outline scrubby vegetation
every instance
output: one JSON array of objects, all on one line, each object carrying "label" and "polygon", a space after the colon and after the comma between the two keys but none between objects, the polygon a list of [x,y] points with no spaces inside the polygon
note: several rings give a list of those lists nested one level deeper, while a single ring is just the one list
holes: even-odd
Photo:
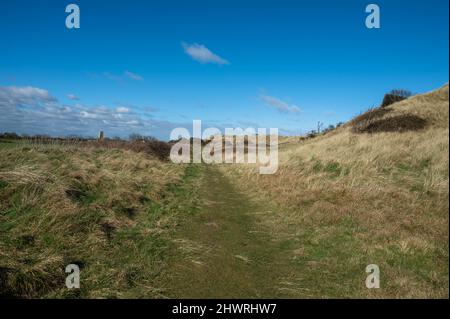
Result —
[{"label": "scrubby vegetation", "polygon": [[[264,223],[279,242],[290,244],[293,271],[283,279],[292,296],[321,297],[407,297],[448,298],[449,186],[449,125],[448,84],[439,90],[407,99],[387,107],[371,110],[332,132],[312,139],[287,139],[280,146],[280,166],[276,175],[259,176],[255,167],[248,165],[222,167],[224,172],[255,200],[272,202],[262,214]],[[364,286],[365,266],[373,263],[380,266],[382,289],[369,290]],[[373,134],[358,134],[366,131]]]},{"label": "scrubby vegetation", "polygon": [[[174,230],[174,226],[194,209],[196,199],[189,166],[177,166],[159,159],[144,152],[134,152],[121,145],[114,149],[109,142],[100,143],[101,147],[75,144],[71,145],[25,143],[11,141],[0,143],[0,295],[4,297],[70,297],[100,297],[105,298],[128,297],[157,297],[162,293],[152,283],[164,266],[166,252],[171,243],[169,233]],[[79,265],[82,270],[82,285],[80,290],[69,290],[65,288],[65,266],[72,263]]]},{"label": "scrubby vegetation", "polygon": [[427,123],[425,119],[413,114],[402,114],[391,116],[386,116],[394,109],[384,108],[380,108],[369,109],[368,111],[358,116],[349,123],[351,124],[353,133],[369,133],[392,132],[396,132],[415,131],[424,129]]},{"label": "scrubby vegetation", "polygon": [[382,108],[401,101],[406,99],[412,96],[413,95],[410,91],[402,89],[395,89],[384,95],[382,103],[380,107]]},{"label": "scrubby vegetation", "polygon": [[21,143],[27,145],[50,145],[71,146],[97,148],[112,149],[119,149],[128,150],[145,153],[156,157],[162,160],[168,159],[170,152],[170,144],[166,142],[160,141],[152,137],[131,134],[129,139],[125,140],[120,138],[107,139],[86,138],[74,136],[70,137],[54,137],[39,135],[30,136],[24,135],[19,135],[15,133],[2,133],[0,136],[0,140],[4,143],[8,142]]}]

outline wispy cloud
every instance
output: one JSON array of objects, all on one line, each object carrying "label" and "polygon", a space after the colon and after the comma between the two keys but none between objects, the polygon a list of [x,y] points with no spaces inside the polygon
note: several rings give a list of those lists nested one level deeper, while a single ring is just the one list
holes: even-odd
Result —
[{"label": "wispy cloud", "polygon": [[142,81],[143,79],[143,77],[135,73],[129,71],[125,71],[124,74],[129,78],[136,81]]},{"label": "wispy cloud", "polygon": [[294,104],[290,104],[282,100],[275,97],[263,94],[262,93],[259,97],[261,101],[262,101],[268,106],[277,109],[279,112],[284,113],[299,113],[302,111],[301,110],[298,106]]},{"label": "wispy cloud", "polygon": [[129,108],[123,107],[117,107],[116,110],[117,113],[128,113],[130,112]]},{"label": "wispy cloud", "polygon": [[[106,78],[106,79],[119,82],[123,80],[124,79],[120,76],[115,74],[113,74],[109,72],[103,72],[99,75],[102,77]],[[97,74],[94,74],[95,77],[97,77]]]},{"label": "wispy cloud", "polygon": [[88,75],[93,78],[104,78],[112,81],[119,82],[123,82],[127,80],[138,81],[143,81],[144,79],[142,76],[136,73],[127,70],[120,74],[108,72],[95,73],[89,72]]},{"label": "wispy cloud", "polygon": [[74,94],[69,94],[68,93],[67,98],[71,100],[75,100],[75,101],[80,99],[78,98],[79,97]]},{"label": "wispy cloud", "polygon": [[223,65],[229,64],[229,62],[221,57],[215,54],[211,51],[205,46],[197,43],[189,44],[183,42],[182,45],[186,54],[190,56],[194,60],[203,64],[210,63],[216,64]]}]

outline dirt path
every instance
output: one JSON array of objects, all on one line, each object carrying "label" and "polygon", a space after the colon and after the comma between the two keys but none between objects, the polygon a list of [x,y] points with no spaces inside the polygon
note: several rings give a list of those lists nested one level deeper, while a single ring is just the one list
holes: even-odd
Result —
[{"label": "dirt path", "polygon": [[200,212],[185,222],[177,231],[175,235],[177,246],[177,252],[170,258],[168,271],[162,276],[164,295],[168,297],[187,298],[230,298],[245,297],[249,298],[278,297],[283,296],[282,290],[278,287],[283,275],[283,264],[287,259],[278,245],[267,236],[257,221],[258,212],[264,209],[255,203],[250,202],[243,194],[239,193],[223,175],[215,167],[205,165],[200,190]]}]

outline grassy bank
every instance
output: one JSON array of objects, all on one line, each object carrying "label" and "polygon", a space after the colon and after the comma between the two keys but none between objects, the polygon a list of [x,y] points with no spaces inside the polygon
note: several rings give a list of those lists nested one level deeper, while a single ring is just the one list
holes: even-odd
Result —
[{"label": "grassy bank", "polygon": [[[448,110],[448,86],[426,95],[417,96],[393,105],[391,111],[380,120],[387,121],[394,116],[396,121],[406,114],[412,114],[426,120],[427,125],[422,129],[400,132],[379,132],[371,134],[354,133],[350,124],[320,137],[300,141],[292,138],[280,146],[280,166],[276,175],[260,176],[252,165],[224,165],[222,170],[255,200],[271,200],[274,205],[265,211],[264,222],[272,231],[272,236],[289,244],[291,248],[291,257],[297,270],[288,280],[294,290],[298,289],[299,297],[306,290],[313,297],[448,297],[448,229],[449,225],[448,204],[448,153],[449,149]],[[378,264],[381,272],[381,290],[368,290],[364,284],[366,276],[365,267],[370,264]]]},{"label": "grassy bank", "polygon": [[[192,192],[195,167],[174,165],[142,153],[118,149],[89,148],[73,146],[16,144],[10,141],[0,144],[0,273],[1,279],[0,294],[9,297],[101,297],[109,298],[140,297],[159,297],[159,289],[153,285],[154,279],[165,265],[165,254],[171,245],[170,233],[181,218],[194,208],[196,199]],[[73,262],[81,267],[81,290],[68,290],[65,286],[65,266]]]}]

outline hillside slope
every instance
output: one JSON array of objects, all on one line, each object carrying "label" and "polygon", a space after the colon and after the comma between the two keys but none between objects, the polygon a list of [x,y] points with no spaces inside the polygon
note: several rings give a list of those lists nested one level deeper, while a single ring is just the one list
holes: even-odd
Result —
[{"label": "hillside slope", "polygon": [[[300,295],[306,288],[310,295],[320,297],[448,297],[448,213],[449,173],[448,169],[449,133],[449,111],[448,84],[440,89],[427,94],[418,95],[390,106],[390,110],[378,118],[384,120],[401,115],[413,115],[425,120],[426,124],[422,129],[399,132],[353,133],[351,122],[334,131],[316,138],[301,141],[292,137],[280,146],[280,166],[276,175],[260,176],[252,165],[223,166],[223,170],[236,181],[238,185],[256,199],[270,198],[274,205],[265,213],[265,223],[271,227],[273,236],[279,240],[290,242],[294,270],[290,278],[285,278]],[[363,283],[366,277],[365,266],[376,263],[380,268],[382,289],[368,290]]]}]

